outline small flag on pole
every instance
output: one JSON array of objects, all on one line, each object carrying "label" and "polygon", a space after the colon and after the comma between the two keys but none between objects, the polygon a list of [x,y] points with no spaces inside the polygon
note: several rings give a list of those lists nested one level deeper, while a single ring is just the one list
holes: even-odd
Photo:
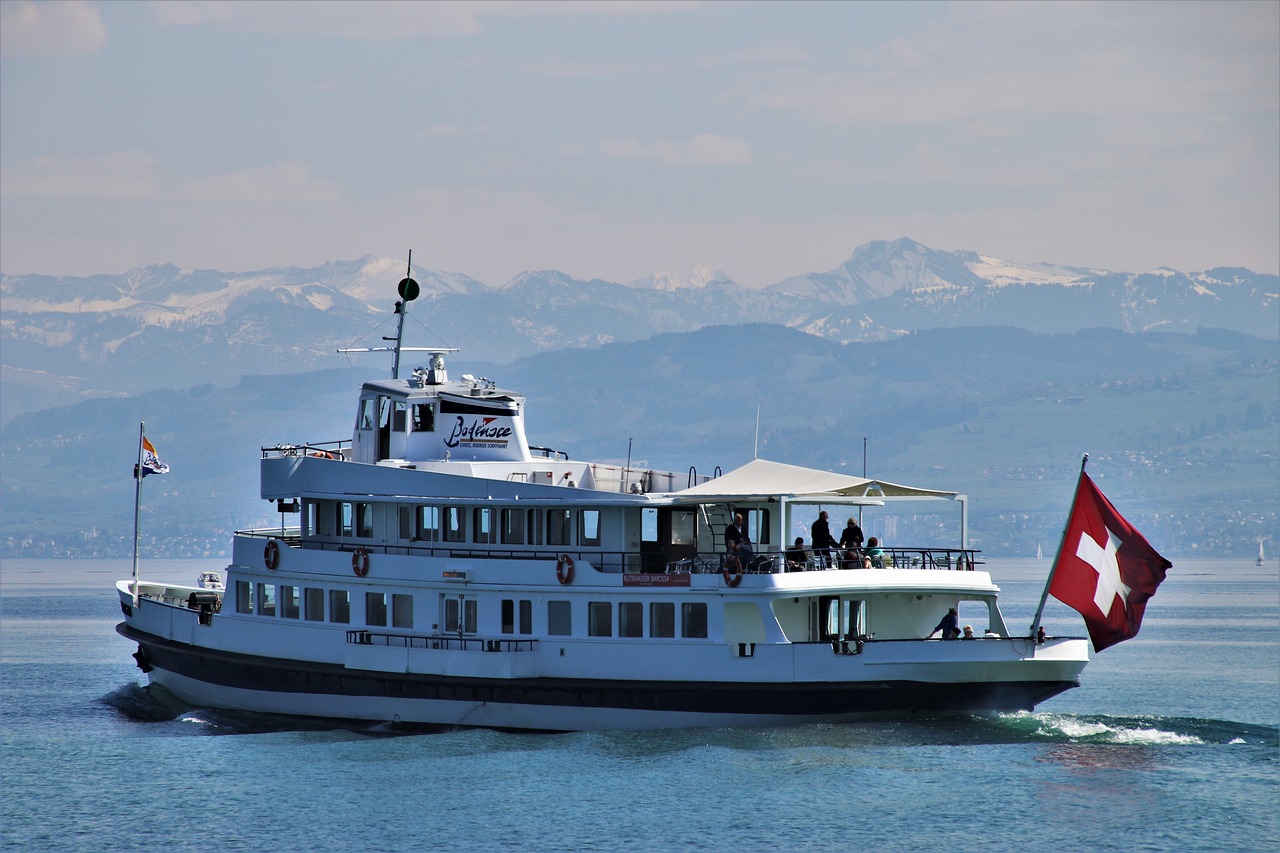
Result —
[{"label": "small flag on pole", "polygon": [[[155,449],[148,439],[144,436],[142,440],[141,469],[141,478],[151,473],[160,474],[165,474],[169,472],[169,466],[159,459]],[[135,470],[136,479],[139,471]]]},{"label": "small flag on pole", "polygon": [[1094,648],[1098,651],[1137,635],[1148,599],[1152,597],[1172,563],[1155,551],[1142,534],[1127,522],[1082,469],[1066,531],[1053,571],[1049,591],[1055,598],[1079,611],[1084,618]]}]

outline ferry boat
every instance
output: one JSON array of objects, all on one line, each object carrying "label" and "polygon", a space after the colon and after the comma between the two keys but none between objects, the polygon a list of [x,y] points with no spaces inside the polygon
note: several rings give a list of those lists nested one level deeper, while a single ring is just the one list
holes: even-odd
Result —
[{"label": "ferry boat", "polygon": [[[402,348],[404,316],[417,284],[401,281],[393,377],[362,384],[350,438],[262,448],[260,495],[283,515],[279,527],[237,531],[225,580],[204,575],[194,587],[126,578],[116,585],[124,620],[116,630],[139,646],[135,658],[150,680],[193,706],[347,720],[546,731],[605,730],[839,722],[896,712],[973,713],[1027,709],[1077,684],[1090,655],[1087,639],[1020,636],[1008,628],[997,604],[998,589],[969,544],[966,496],[756,459],[726,473],[666,472],[576,459],[526,440],[524,397],[481,377],[449,378],[444,350]],[[959,516],[954,544],[868,550],[795,548],[789,534],[827,510],[841,516],[886,510],[901,502],[923,502]],[[750,552],[726,553],[725,529],[740,514]],[[942,640],[936,631],[946,620],[976,623],[974,639]],[[401,353],[427,351],[427,364],[400,378]]]}]

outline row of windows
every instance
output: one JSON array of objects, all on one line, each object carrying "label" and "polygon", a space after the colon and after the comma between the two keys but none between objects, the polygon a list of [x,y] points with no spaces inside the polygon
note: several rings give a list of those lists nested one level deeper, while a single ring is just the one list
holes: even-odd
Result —
[{"label": "row of windows", "polygon": [[[521,508],[494,509],[489,507],[474,507],[469,514],[466,507],[419,505],[399,507],[399,534],[401,539],[428,542],[467,542],[469,533],[471,542],[489,544],[570,546],[574,544],[574,534],[576,529],[578,546],[599,546],[601,542],[601,514],[599,510],[583,509],[575,512],[567,509]],[[324,502],[308,505],[308,526],[319,535],[364,538],[374,538],[374,503]]]},{"label": "row of windows", "polygon": [[[646,603],[637,601],[620,602],[592,601],[587,604],[587,634],[592,637],[671,638],[699,638],[707,638],[707,604],[703,602],[681,602],[678,622],[675,602],[648,602],[646,634]],[[328,589],[236,581],[236,612],[319,622],[326,621],[347,624],[351,621],[350,591],[343,589]],[[365,624],[372,627],[413,628],[413,595],[365,592]],[[445,633],[476,633],[478,629],[478,601],[474,598],[448,596],[443,599],[443,629]],[[500,627],[502,634],[533,634],[533,601],[504,599],[500,602]],[[569,600],[547,601],[547,635],[552,636],[573,636],[572,606]]]},{"label": "row of windows", "polygon": [[[326,621],[326,598],[328,605],[328,622],[347,624],[351,621],[350,591],[338,589],[325,589],[243,581],[236,581],[236,612],[310,621]],[[367,625],[384,627],[388,626],[388,614],[391,618],[390,627],[413,629],[413,596],[406,594],[390,594],[390,608],[387,593],[365,592],[365,620]]]}]

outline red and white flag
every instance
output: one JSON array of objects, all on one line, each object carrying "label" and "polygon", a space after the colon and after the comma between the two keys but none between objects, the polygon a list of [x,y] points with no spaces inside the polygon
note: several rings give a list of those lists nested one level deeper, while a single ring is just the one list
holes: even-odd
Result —
[{"label": "red and white flag", "polygon": [[1099,651],[1138,634],[1148,598],[1152,597],[1172,563],[1155,551],[1143,536],[1124,519],[1082,470],[1062,547],[1056,558],[1050,589],[1052,596],[1082,613],[1094,648]]}]

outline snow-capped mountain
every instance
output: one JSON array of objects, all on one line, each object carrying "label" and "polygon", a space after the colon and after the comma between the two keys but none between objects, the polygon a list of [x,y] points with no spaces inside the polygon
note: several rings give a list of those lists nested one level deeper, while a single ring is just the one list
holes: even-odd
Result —
[{"label": "snow-capped mountain", "polygon": [[[743,288],[720,271],[700,266],[626,283],[577,279],[556,270],[525,272],[497,288],[460,273],[413,269],[423,295],[410,306],[406,344],[462,346],[470,360],[500,362],[543,351],[636,340],[715,325],[771,323],[841,342],[886,340],[918,329],[1004,325],[1053,334],[1103,326],[1137,332],[1219,327],[1273,340],[1280,336],[1280,278],[1231,267],[1188,273],[1159,269],[1136,274],[1039,263],[1015,263],[968,251],[942,252],[905,238],[862,245],[834,271],[793,276],[761,290]],[[0,276],[2,418],[86,396],[234,381],[240,374],[296,372],[341,364],[338,347],[381,345],[397,282],[406,274],[403,260],[368,257],[307,268],[285,267],[238,273],[154,265],[119,274],[82,277]]]}]

